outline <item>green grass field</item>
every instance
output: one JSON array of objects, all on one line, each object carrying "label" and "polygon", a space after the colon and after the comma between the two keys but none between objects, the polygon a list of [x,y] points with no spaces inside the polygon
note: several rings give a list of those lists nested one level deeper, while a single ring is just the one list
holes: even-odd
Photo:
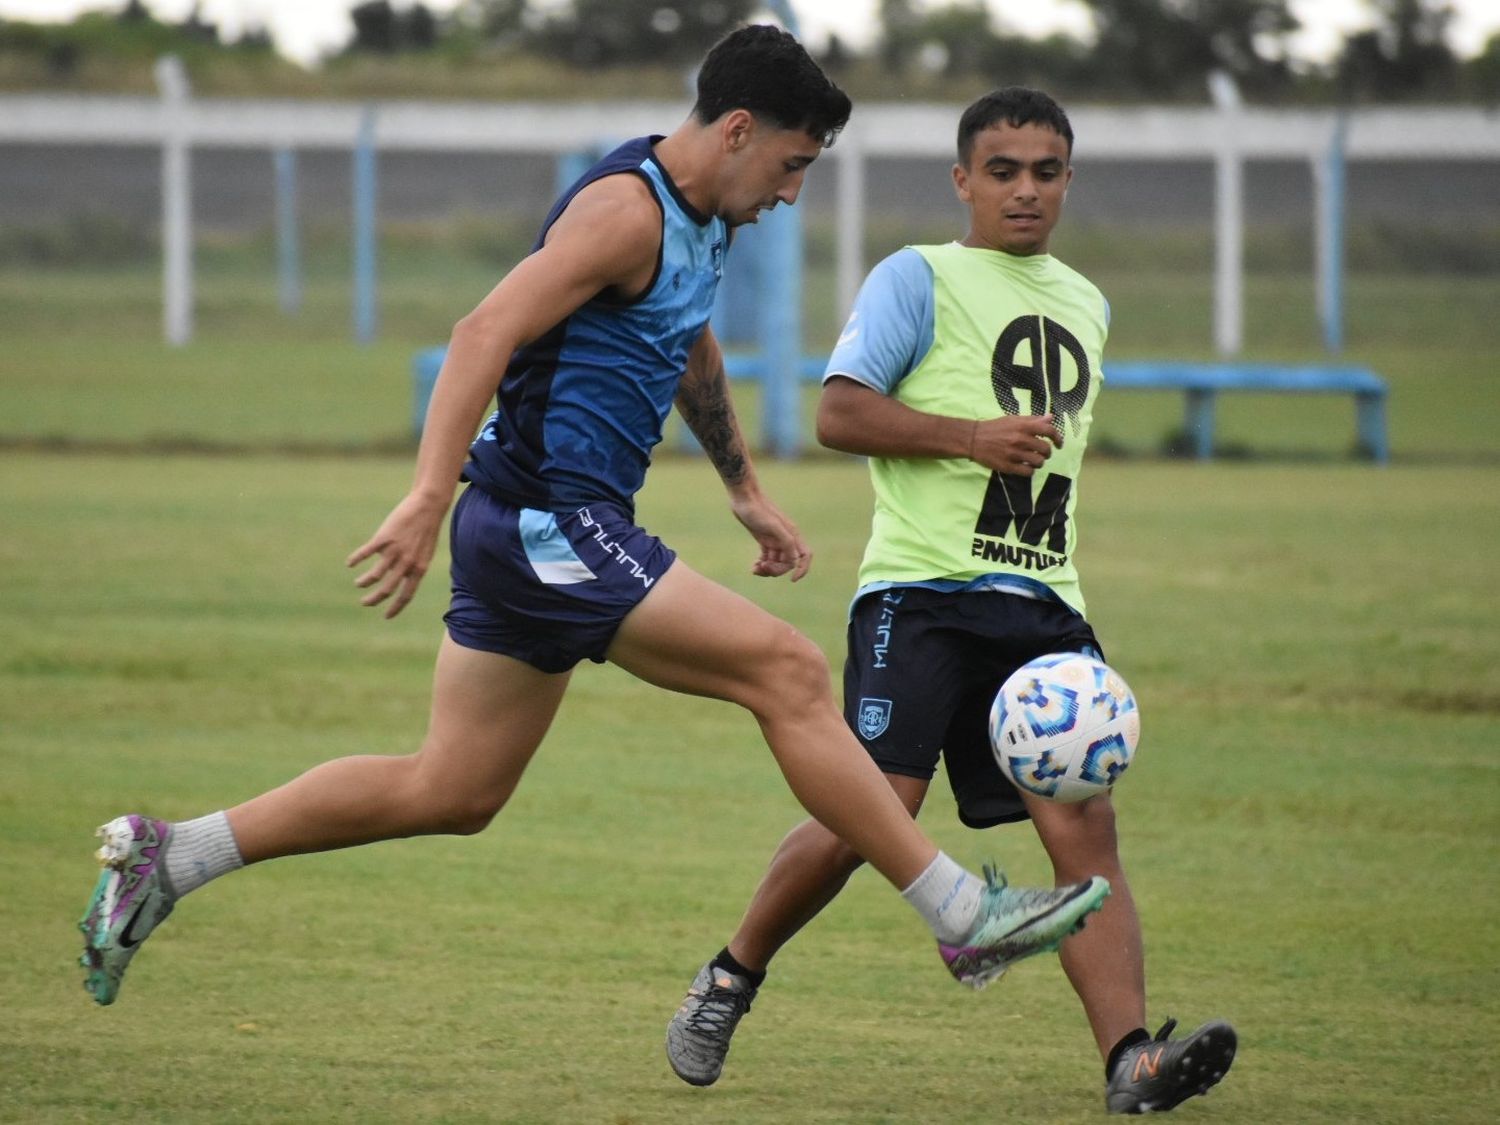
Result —
[{"label": "green grass field", "polygon": [[[202,339],[181,352],[160,347],[149,274],[0,275],[0,559],[0,835],[9,857],[0,987],[0,1120],[202,1122],[1075,1122],[1102,1114],[1099,1067],[1080,1010],[1054,962],[1030,961],[988,992],[972,996],[947,980],[919,921],[868,871],[783,957],[740,1033],[726,1077],[710,1091],[686,1088],[665,1067],[662,1030],[693,972],[728,937],[772,847],[799,816],[750,720],[726,705],[663,695],[609,668],[582,668],[558,722],[511,807],[479,838],[415,840],[270,864],[229,877],[189,899],[137,960],[118,1005],[98,1010],[81,990],[76,923],[93,880],[90,829],[127,808],[180,818],[236,802],[336,754],[408,752],[421,736],[445,590],[439,573],[394,623],[360,609],[342,557],[375,526],[409,479],[409,455],[377,452],[404,439],[410,349],[433,339],[488,282],[476,268],[434,292],[419,271],[390,286],[386,342],[361,350],[344,342],[343,291],[328,281],[299,325],[276,320],[270,290],[207,277]],[[1199,464],[1096,457],[1083,483],[1081,563],[1095,626],[1143,702],[1141,757],[1118,791],[1124,848],[1146,929],[1152,1020],[1228,1018],[1240,1027],[1242,1053],[1224,1087],[1177,1112],[1188,1121],[1323,1123],[1489,1122],[1497,1090],[1500,815],[1500,603],[1492,596],[1500,525],[1500,440],[1495,437],[1493,281],[1433,282],[1411,319],[1394,324],[1396,283],[1369,279],[1356,351],[1394,381],[1392,467],[1347,461],[1348,405],[1248,401],[1225,410],[1224,429],[1267,458]],[[816,569],[798,586],[748,578],[751,551],[699,461],[664,457],[641,499],[641,518],[696,566],[796,622],[838,659],[845,606],[868,517],[868,485],[856,461],[831,458],[762,466],[767,483],[814,540]],[[1022,882],[1048,878],[1030,830],[965,831],[939,785],[923,820],[940,844],[971,865],[994,855]],[[1205,299],[1190,284],[1148,278],[1117,300],[1186,342]],[[1150,450],[1179,407],[1120,395],[1099,408],[1127,445]],[[153,452],[155,438],[215,453]]]}]

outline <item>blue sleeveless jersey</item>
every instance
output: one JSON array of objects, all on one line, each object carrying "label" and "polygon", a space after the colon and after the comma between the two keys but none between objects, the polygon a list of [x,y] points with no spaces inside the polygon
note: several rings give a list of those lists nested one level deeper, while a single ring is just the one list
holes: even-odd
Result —
[{"label": "blue sleeveless jersey", "polygon": [[728,239],[724,221],[701,214],[687,202],[653,154],[654,136],[627,141],[591,168],[551,208],[532,252],[541,247],[548,230],[582,187],[611,174],[635,174],[648,184],[662,213],[662,241],[655,272],[643,296],[626,302],[601,293],[513,355],[497,393],[497,409],[471,447],[463,478],[517,506],[556,512],[571,511],[603,499],[632,510],[692,347],[709,321]]}]

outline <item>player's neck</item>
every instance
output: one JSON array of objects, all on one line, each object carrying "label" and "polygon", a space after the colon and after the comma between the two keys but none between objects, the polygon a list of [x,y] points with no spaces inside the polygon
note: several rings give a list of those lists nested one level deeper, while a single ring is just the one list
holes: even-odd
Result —
[{"label": "player's neck", "polygon": [[990,243],[972,229],[957,243],[965,247],[986,250],[1004,254],[1011,257],[1025,258],[1042,257],[1049,254],[1048,243],[1044,242],[1037,246],[1025,249],[1010,248]]},{"label": "player's neck", "polygon": [[654,148],[655,157],[675,185],[682,197],[703,215],[717,214],[719,201],[713,171],[716,136],[690,119],[671,134],[659,141]]}]

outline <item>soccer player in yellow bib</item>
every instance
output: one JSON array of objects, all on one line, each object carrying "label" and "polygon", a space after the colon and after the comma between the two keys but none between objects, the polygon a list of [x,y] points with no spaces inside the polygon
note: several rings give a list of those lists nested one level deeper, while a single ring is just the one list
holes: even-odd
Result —
[{"label": "soccer player in yellow bib", "polygon": [[[1062,885],[1098,872],[1108,878],[1114,893],[1086,930],[1061,946],[1062,965],[1082,1003],[1105,1065],[1106,1106],[1113,1113],[1165,1110],[1219,1082],[1233,1059],[1237,1039],[1231,1025],[1218,1020],[1174,1041],[1171,1020],[1154,1038],[1147,1032],[1141,930],[1116,843],[1115,814],[1108,794],[1069,805],[1018,792],[1000,773],[989,746],[986,715],[1000,683],[1020,665],[1047,652],[1080,651],[1101,657],[1075,570],[1077,483],[1103,369],[1109,306],[1095,285],[1047,253],[1071,181],[1072,128],[1062,108],[1041,91],[1012,87],[980,97],[961,117],[953,180],[971,221],[961,242],[903,248],[877,265],[867,279],[827,367],[817,423],[822,444],[868,457],[875,496],[874,519],[849,620],[844,716],[913,815],[919,811],[941,756],[963,821],[973,828],[1031,819]],[[668,1028],[668,1057],[679,1077],[702,1086],[718,1079],[733,1034],[780,947],[834,898],[861,861],[836,835],[809,819],[784,839],[731,942],[704,967]]]}]

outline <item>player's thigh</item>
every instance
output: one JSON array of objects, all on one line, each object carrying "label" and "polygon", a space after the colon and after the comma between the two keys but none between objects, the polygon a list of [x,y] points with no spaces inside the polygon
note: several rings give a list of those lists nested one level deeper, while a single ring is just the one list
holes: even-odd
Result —
[{"label": "player's thigh", "polygon": [[440,648],[435,672],[429,727],[419,757],[424,772],[434,784],[466,786],[486,794],[509,794],[551,725],[572,673],[545,673],[513,657],[462,646],[445,634]]},{"label": "player's thigh", "polygon": [[775,702],[790,705],[800,697],[831,697],[831,673],[820,650],[792,626],[739,595],[697,573],[679,558],[623,621],[607,653],[607,659],[645,681],[674,691],[734,701],[756,709],[770,702],[766,696],[774,690],[780,696]]}]

